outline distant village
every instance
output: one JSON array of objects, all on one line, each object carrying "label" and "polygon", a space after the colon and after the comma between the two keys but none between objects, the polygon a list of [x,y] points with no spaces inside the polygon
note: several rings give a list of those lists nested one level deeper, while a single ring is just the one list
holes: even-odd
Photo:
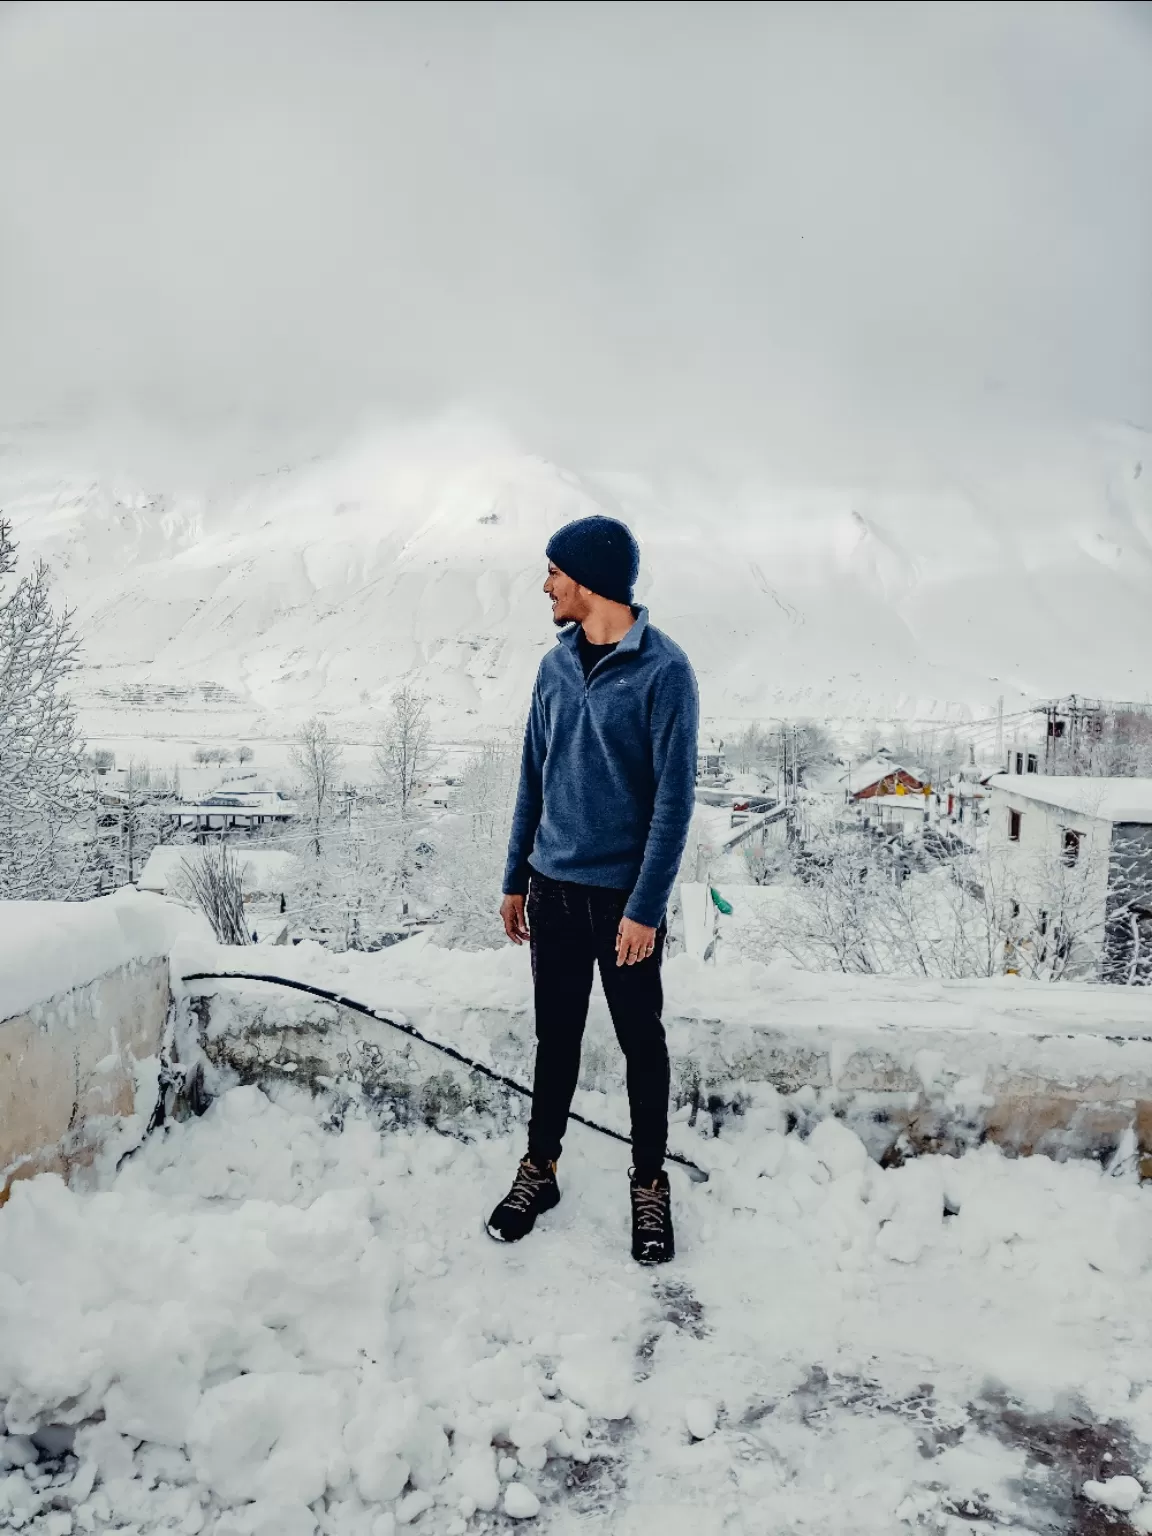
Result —
[{"label": "distant village", "polygon": [[[755,741],[703,736],[697,761],[698,832],[682,870],[686,941],[692,943],[691,891],[711,892],[717,884],[767,884],[784,865],[817,875],[829,836],[856,839],[862,870],[881,868],[896,885],[924,871],[964,864],[966,882],[986,902],[995,888],[1011,889],[1009,929],[1000,946],[1005,975],[1055,961],[1063,978],[1152,983],[1152,708],[1072,699],[1051,702],[1010,722],[981,764],[970,747],[966,765],[929,765],[910,753],[882,744],[858,759],[836,753],[820,730],[782,725]],[[245,906],[257,942],[287,943],[293,934],[291,906],[305,819],[294,793],[251,765],[251,749],[203,751],[199,761],[167,778],[133,766],[121,768],[107,751],[92,756],[93,822],[107,889],[126,883],[171,897],[182,889],[190,850],[226,841],[237,849]],[[426,853],[441,836],[451,840],[458,784],[451,776],[430,773],[413,785],[413,812],[427,829]],[[435,918],[416,906],[374,942],[392,942]],[[335,791],[333,816],[352,821],[362,792],[348,783]],[[697,926],[702,954],[716,933],[711,901],[705,901],[708,922]],[[973,853],[983,862],[979,880],[970,873]],[[1076,918],[1069,917],[1074,882]]]}]

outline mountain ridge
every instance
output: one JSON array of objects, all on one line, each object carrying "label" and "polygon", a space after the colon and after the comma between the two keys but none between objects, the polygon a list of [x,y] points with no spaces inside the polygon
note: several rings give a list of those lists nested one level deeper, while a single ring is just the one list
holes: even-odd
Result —
[{"label": "mountain ridge", "polygon": [[569,518],[605,510],[634,524],[644,555],[637,596],[695,660],[706,715],[719,720],[793,716],[956,719],[985,717],[1002,695],[1009,709],[1064,690],[1141,698],[1152,681],[1152,476],[1144,476],[1148,434],[1107,427],[1066,446],[1058,462],[908,489],[759,484],[728,495],[653,484],[636,475],[578,474],[521,451],[498,435],[390,434],[228,489],[188,490],[84,470],[19,442],[0,456],[0,503],[26,558],[45,558],[85,640],[86,663],[74,690],[85,722],[141,691],[224,689],[250,707],[253,719],[290,725],[317,709],[356,719],[376,714],[402,679],[430,693],[437,727],[472,735],[520,720],[541,652],[554,636],[541,588],[547,536]]}]

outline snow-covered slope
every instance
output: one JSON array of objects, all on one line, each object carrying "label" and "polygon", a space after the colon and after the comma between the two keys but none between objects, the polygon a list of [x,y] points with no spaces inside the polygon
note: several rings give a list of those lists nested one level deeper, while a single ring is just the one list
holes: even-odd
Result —
[{"label": "snow-covered slope", "polygon": [[732,495],[610,474],[580,477],[519,451],[496,434],[443,427],[366,441],[340,454],[209,493],[78,471],[72,461],[12,439],[0,454],[0,502],[25,550],[47,558],[85,636],[88,665],[77,693],[93,734],[131,717],[158,722],[177,716],[193,731],[230,716],[241,730],[282,727],[318,708],[366,725],[399,678],[414,680],[433,694],[441,728],[462,735],[520,718],[537,661],[554,636],[540,587],[546,538],[563,521],[601,508],[629,518],[643,543],[641,595],[656,621],[689,649],[700,675],[706,714],[723,719],[786,715],[952,718],[987,712],[1002,693],[1009,711],[1040,695],[1073,690],[1143,698],[1152,682],[1152,442],[1135,428],[1095,430],[1022,473],[991,471],[892,488],[763,486]]}]

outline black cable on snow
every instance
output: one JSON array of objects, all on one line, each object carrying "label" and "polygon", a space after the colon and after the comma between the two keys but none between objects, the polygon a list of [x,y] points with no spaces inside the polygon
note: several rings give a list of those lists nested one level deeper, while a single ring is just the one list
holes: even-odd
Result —
[{"label": "black cable on snow", "polygon": [[[189,973],[180,979],[185,983],[202,980],[261,981],[305,992],[357,1012],[395,1029],[447,1056],[469,1069],[527,1098],[532,1098],[532,1090],[446,1044],[429,1038],[408,1022],[393,1018],[347,996],[307,983],[271,974],[230,972],[220,973]],[[569,1118],[616,1141],[630,1145],[630,1138],[617,1131],[570,1110]],[[694,1182],[708,1182],[708,1174],[689,1159],[670,1150],[666,1152],[667,1160],[685,1169]]]}]

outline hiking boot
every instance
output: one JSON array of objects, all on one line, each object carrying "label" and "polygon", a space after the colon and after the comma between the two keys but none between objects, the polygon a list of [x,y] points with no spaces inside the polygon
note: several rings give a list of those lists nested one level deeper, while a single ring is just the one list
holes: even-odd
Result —
[{"label": "hiking boot", "polygon": [[662,1170],[653,1179],[640,1182],[633,1170],[630,1176],[632,1215],[632,1257],[642,1264],[656,1264],[671,1261],[675,1256],[675,1245],[670,1206],[670,1191],[667,1173]]},{"label": "hiking boot", "polygon": [[556,1178],[556,1163],[549,1162],[539,1169],[526,1157],[520,1164],[508,1195],[497,1205],[487,1222],[487,1232],[496,1241],[515,1242],[529,1234],[539,1216],[556,1206],[561,1197]]}]

